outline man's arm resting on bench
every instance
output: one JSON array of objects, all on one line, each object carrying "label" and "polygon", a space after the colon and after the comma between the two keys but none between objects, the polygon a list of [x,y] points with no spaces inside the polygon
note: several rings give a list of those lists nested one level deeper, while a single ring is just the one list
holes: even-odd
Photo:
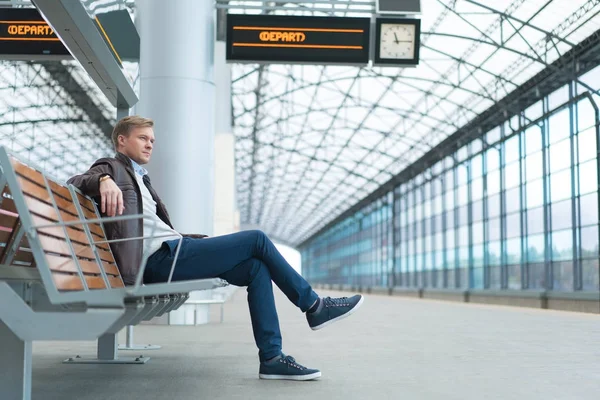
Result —
[{"label": "man's arm resting on bench", "polygon": [[97,163],[83,174],[74,176],[66,182],[75,186],[86,195],[92,197],[96,197],[100,195],[100,178],[105,175],[113,176],[112,166],[108,163]]}]

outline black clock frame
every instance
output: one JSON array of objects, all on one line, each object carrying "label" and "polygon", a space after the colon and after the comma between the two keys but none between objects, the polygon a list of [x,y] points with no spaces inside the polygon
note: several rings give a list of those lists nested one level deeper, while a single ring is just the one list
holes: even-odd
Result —
[{"label": "black clock frame", "polygon": [[[375,52],[373,62],[374,66],[380,65],[382,66],[405,65],[419,65],[420,44],[421,24],[421,19],[397,18],[376,18],[375,23]],[[412,59],[396,59],[382,58],[380,57],[381,45],[381,28],[382,24],[411,24],[415,26],[415,39],[414,54]]]}]

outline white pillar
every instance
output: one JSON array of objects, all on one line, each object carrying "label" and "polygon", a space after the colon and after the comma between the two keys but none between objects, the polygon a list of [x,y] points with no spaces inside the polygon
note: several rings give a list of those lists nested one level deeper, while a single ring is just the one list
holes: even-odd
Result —
[{"label": "white pillar", "polygon": [[151,162],[147,167],[154,186],[166,205],[175,229],[182,233],[196,233],[213,234],[214,169],[215,92],[214,77],[214,5],[212,1],[200,0],[138,0],[136,22],[141,37],[140,70],[140,100],[136,108],[136,114],[154,119],[156,141]]},{"label": "white pillar", "polygon": [[235,189],[235,139],[232,131],[231,112],[231,68],[226,62],[226,42],[218,41],[215,45],[215,70],[216,104],[215,167],[215,186],[214,235],[222,235],[231,233],[235,231],[235,200],[236,196]]}]

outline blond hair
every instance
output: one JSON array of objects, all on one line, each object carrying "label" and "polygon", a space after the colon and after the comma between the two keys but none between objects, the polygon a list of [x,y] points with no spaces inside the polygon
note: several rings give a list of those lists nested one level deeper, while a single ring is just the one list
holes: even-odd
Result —
[{"label": "blond hair", "polygon": [[123,136],[128,137],[132,129],[138,127],[153,127],[155,122],[151,119],[138,116],[128,116],[119,120],[115,126],[112,133],[112,140],[115,150],[119,149],[118,148],[118,137],[122,135]]}]

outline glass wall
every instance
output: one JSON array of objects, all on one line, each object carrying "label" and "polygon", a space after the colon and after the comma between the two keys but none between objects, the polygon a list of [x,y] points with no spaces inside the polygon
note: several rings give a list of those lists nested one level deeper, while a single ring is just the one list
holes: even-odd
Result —
[{"label": "glass wall", "polygon": [[598,141],[599,133],[598,108],[600,97],[589,90],[600,81],[600,66],[496,127],[355,214],[309,242],[301,251],[304,275],[312,282],[378,286],[397,286],[417,288],[492,289],[575,291],[599,290],[599,256]]},{"label": "glass wall", "polygon": [[[327,283],[350,283],[368,286],[388,286],[393,283],[392,205],[393,197],[391,193],[387,196],[377,201],[321,236],[311,247],[301,250],[304,275],[310,275],[312,280]],[[305,261],[310,259],[312,266],[320,267],[307,269]]]}]

